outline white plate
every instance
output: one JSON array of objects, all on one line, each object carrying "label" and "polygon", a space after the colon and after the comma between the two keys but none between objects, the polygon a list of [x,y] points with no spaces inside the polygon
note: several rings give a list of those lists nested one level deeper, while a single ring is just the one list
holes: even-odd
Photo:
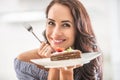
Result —
[{"label": "white plate", "polygon": [[63,67],[76,65],[89,63],[91,60],[101,55],[101,53],[99,52],[93,52],[91,53],[85,53],[80,55],[83,57],[76,59],[63,60],[57,61],[51,61],[50,58],[37,59],[33,59],[31,60],[32,62],[37,64],[40,65],[41,65],[47,68],[54,68]]}]

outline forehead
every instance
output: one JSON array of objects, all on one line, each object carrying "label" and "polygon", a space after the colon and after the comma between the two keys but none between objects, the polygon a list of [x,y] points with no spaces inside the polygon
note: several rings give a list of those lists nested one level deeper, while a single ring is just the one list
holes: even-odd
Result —
[{"label": "forehead", "polygon": [[69,8],[69,7],[66,6],[58,3],[55,3],[50,9],[48,13],[48,18],[52,18],[63,19],[73,20],[73,18],[71,14],[71,12]]}]

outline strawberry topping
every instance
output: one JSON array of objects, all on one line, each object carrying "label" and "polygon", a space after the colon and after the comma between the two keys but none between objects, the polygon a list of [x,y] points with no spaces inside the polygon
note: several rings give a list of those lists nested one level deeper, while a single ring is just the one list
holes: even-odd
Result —
[{"label": "strawberry topping", "polygon": [[57,47],[55,50],[55,51],[60,52],[64,51],[64,48]]}]

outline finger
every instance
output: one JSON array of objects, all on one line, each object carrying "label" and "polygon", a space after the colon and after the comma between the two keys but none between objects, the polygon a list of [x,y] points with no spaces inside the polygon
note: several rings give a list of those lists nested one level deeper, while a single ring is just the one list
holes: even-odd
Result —
[{"label": "finger", "polygon": [[44,47],[46,43],[44,42],[42,42],[39,49],[38,50],[38,54],[41,53],[42,48]]},{"label": "finger", "polygon": [[49,44],[45,44],[43,48],[39,51],[39,55],[41,55],[43,57],[50,57],[51,53],[52,51],[53,53],[53,50]]},{"label": "finger", "polygon": [[71,66],[60,68],[66,70],[71,70],[76,68],[84,66],[82,65],[84,64],[81,64],[77,65]]},{"label": "finger", "polygon": [[50,47],[52,46],[48,46],[45,51],[44,54],[46,57],[50,57],[50,56],[53,51],[54,50]]},{"label": "finger", "polygon": [[55,51],[54,50],[50,45],[45,42],[42,42],[42,43],[38,51],[38,53],[40,56],[44,58],[45,57],[50,57],[51,53]]},{"label": "finger", "polygon": [[76,68],[84,66],[82,65],[84,64],[81,64],[73,66]]},{"label": "finger", "polygon": [[48,46],[50,45],[47,44],[42,48],[41,52],[43,52],[40,54],[44,55],[48,50]]},{"label": "finger", "polygon": [[48,45],[44,51],[44,55],[47,56],[48,56],[49,52],[48,54],[49,50],[49,46]]},{"label": "finger", "polygon": [[46,44],[46,42],[42,42],[39,49],[40,51]]},{"label": "finger", "polygon": [[45,49],[47,45],[46,43],[42,43],[38,51],[38,54],[41,55],[42,55],[42,54]]},{"label": "finger", "polygon": [[68,68],[66,67],[63,68],[66,70],[68,70]]},{"label": "finger", "polygon": [[64,70],[73,70],[75,68],[73,66],[69,66],[69,68],[67,65],[66,67],[62,67],[59,69]]}]

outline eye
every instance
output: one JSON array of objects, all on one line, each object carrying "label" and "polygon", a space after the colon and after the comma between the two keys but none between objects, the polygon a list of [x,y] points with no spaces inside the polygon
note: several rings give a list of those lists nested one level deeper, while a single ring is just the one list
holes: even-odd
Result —
[{"label": "eye", "polygon": [[68,23],[65,23],[61,26],[65,27],[69,27],[72,26]]},{"label": "eye", "polygon": [[52,21],[48,21],[48,23],[46,23],[50,26],[55,26],[55,23]]}]

